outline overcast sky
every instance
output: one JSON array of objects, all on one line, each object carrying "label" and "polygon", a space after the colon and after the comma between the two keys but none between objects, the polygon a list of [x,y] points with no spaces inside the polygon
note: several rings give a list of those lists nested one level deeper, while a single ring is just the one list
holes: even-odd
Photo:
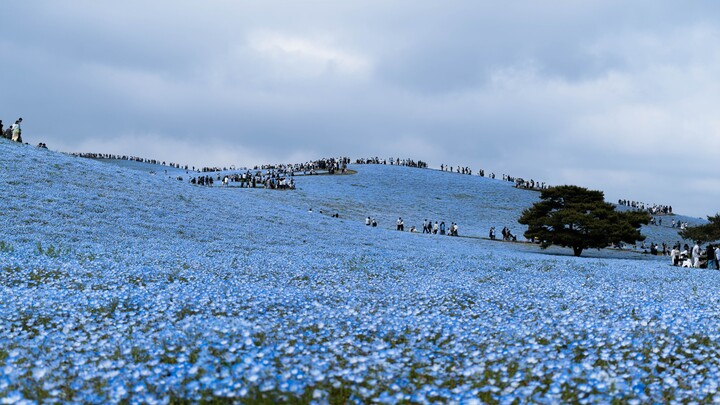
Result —
[{"label": "overcast sky", "polygon": [[24,139],[33,145],[44,141],[52,150],[127,154],[201,166],[246,166],[264,163],[299,162],[329,156],[397,156],[423,160],[438,168],[441,163],[560,184],[574,184],[604,191],[610,202],[622,198],[674,206],[676,212],[703,217],[720,211],[720,2],[618,1],[312,1],[121,1],[3,1],[2,6],[0,85],[0,117],[6,126],[22,115]]}]

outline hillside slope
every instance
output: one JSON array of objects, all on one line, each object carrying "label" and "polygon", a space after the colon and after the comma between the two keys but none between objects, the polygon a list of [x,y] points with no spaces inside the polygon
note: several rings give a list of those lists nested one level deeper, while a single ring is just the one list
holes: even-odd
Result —
[{"label": "hillside slope", "polygon": [[[665,259],[603,251],[601,259],[540,254],[536,246],[404,233],[391,230],[396,216],[405,216],[407,224],[427,218],[459,222],[461,234],[483,234],[489,225],[503,226],[538,195],[485,179],[402,167],[361,166],[357,175],[298,177],[296,192],[198,187],[167,177],[0,141],[0,198],[6,208],[0,211],[0,394],[4,402],[32,401],[100,403],[227,399],[244,401],[355,402],[466,402],[474,398],[487,402],[558,402],[570,397],[605,403],[612,398],[653,402],[694,398],[716,380],[710,370],[720,366],[720,315],[714,310],[720,284],[718,272],[671,268]],[[369,214],[380,218],[381,228],[367,228],[361,220]],[[340,219],[318,214],[320,209],[340,212]]]}]

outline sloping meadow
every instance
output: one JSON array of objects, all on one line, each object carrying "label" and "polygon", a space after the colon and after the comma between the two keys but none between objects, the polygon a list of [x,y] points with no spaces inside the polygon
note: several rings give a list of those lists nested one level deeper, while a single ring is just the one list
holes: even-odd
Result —
[{"label": "sloping meadow", "polygon": [[[193,187],[186,182],[0,141],[0,199],[5,206],[0,214],[0,397],[3,403],[54,402],[111,403],[193,402],[211,400],[319,403],[414,402],[605,402],[616,399],[628,402],[716,400],[720,322],[717,272],[671,268],[666,262],[631,255],[622,259],[551,256],[532,248],[473,239],[408,234],[389,230],[398,215],[421,223],[424,214],[460,224],[469,233],[495,221],[510,221],[532,193],[506,189],[488,180],[415,169],[358,166],[359,175],[298,178],[297,192]],[[380,228],[366,228],[361,220],[369,214],[382,219]],[[432,186],[420,191],[407,175]],[[464,197],[477,212],[462,211]],[[318,212],[340,212],[339,220]],[[378,175],[389,182],[374,188]],[[526,197],[517,207],[502,205]]]}]

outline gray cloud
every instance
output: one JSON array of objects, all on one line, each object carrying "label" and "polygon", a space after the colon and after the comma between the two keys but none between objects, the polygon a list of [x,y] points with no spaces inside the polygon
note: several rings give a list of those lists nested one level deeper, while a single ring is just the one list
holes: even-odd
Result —
[{"label": "gray cloud", "polygon": [[[202,165],[238,165],[311,159],[328,155],[373,156],[406,156],[429,161],[431,165],[458,164],[547,181],[552,184],[573,183],[605,190],[608,198],[627,198],[674,205],[677,210],[698,216],[717,212],[718,178],[714,168],[720,148],[720,121],[713,110],[720,93],[716,79],[720,68],[718,8],[715,4],[656,2],[507,2],[340,2],[156,2],[30,1],[4,4],[5,19],[0,51],[10,62],[0,65],[0,113],[5,122],[24,116],[26,139],[66,151],[93,151],[131,154]],[[679,183],[690,193],[672,193]]]}]

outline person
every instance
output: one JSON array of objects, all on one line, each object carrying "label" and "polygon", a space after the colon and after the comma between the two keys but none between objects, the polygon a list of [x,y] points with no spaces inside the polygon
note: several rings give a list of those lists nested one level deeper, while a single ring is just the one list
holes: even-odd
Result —
[{"label": "person", "polygon": [[673,266],[677,266],[678,265],[679,255],[680,257],[679,245],[675,245],[671,251],[670,255],[671,259],[671,262]]},{"label": "person", "polygon": [[446,231],[446,226],[444,222],[445,221],[441,221],[440,226],[439,224],[440,235],[445,235]]},{"label": "person", "polygon": [[416,233],[416,228],[415,226],[411,226],[410,231],[412,233]]},{"label": "person", "polygon": [[712,244],[709,244],[706,251],[707,261],[707,267],[708,269],[712,269],[717,267],[715,252],[714,248]]},{"label": "person", "polygon": [[698,242],[697,240],[692,250],[692,266],[695,268],[699,268],[700,254],[699,240]]},{"label": "person", "polygon": [[21,126],[22,118],[19,118],[12,127],[12,140],[16,142],[22,142],[21,133]]},{"label": "person", "polygon": [[372,227],[377,227],[377,223],[375,219],[376,218],[372,218]]},{"label": "person", "polygon": [[720,245],[718,245],[715,249],[715,256],[716,260],[715,262],[716,266],[715,270],[720,270]]},{"label": "person", "polygon": [[3,133],[3,124],[1,119],[0,121],[0,135],[4,134]]},{"label": "person", "polygon": [[489,231],[489,237],[491,240],[495,240],[495,228],[493,227],[491,227]]},{"label": "person", "polygon": [[433,228],[433,234],[437,234],[439,229],[439,226],[437,221],[435,221]]},{"label": "person", "polygon": [[401,217],[399,217],[397,221],[397,230],[399,231],[403,231],[404,225],[404,223]]}]

